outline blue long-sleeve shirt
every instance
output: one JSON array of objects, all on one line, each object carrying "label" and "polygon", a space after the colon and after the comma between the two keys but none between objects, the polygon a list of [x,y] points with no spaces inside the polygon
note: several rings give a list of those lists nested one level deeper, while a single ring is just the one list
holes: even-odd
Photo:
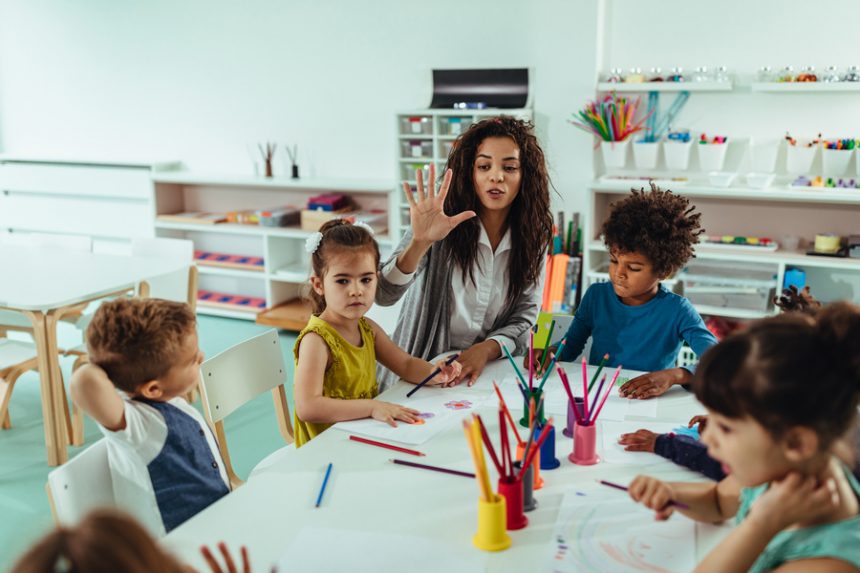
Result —
[{"label": "blue long-sleeve shirt", "polygon": [[645,304],[634,306],[624,305],[615,293],[610,282],[592,284],[585,293],[566,335],[566,343],[559,357],[560,361],[572,361],[579,357],[589,337],[593,339],[588,363],[597,365],[605,353],[610,354],[606,366],[613,367],[621,365],[626,369],[652,372],[674,367],[682,343],[686,342],[699,357],[717,341],[688,299],[669,291],[661,284],[655,297]]}]

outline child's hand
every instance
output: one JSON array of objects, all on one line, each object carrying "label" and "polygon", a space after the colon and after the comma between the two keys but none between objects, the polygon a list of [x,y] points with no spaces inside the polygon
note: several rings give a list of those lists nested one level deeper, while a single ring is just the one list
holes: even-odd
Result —
[{"label": "child's hand", "polygon": [[682,368],[673,368],[669,369],[643,374],[634,378],[623,384],[619,390],[620,396],[635,399],[645,399],[655,397],[663,394],[676,384],[683,384],[687,382],[687,378],[691,376],[687,370]]},{"label": "child's hand", "polygon": [[499,344],[494,340],[485,340],[485,341],[475,344],[460,353],[458,360],[461,365],[461,371],[455,380],[455,384],[467,381],[467,386],[472,386],[480,375],[491,357],[490,352],[500,350]]},{"label": "child's hand", "polygon": [[212,553],[208,546],[201,546],[200,550],[212,573],[251,573],[250,563],[247,549],[244,545],[240,547],[240,553],[242,560],[242,566],[241,570],[237,568],[227,547],[224,542],[219,542],[217,546],[224,559],[226,570],[222,568]]},{"label": "child's hand", "polygon": [[651,477],[639,475],[635,478],[628,487],[628,493],[632,499],[655,511],[655,519],[660,520],[666,520],[672,515],[675,506],[668,504],[674,499],[674,493],[669,484]]},{"label": "child's hand", "polygon": [[698,423],[699,428],[698,429],[701,434],[704,431],[708,420],[708,415],[695,415],[689,422],[687,427],[691,428]]},{"label": "child's hand", "polygon": [[396,420],[413,423],[419,420],[419,411],[396,404],[377,400],[373,400],[373,405],[371,413],[371,417],[375,419],[386,423],[393,427],[397,427]]},{"label": "child's hand", "polygon": [[619,438],[618,443],[625,446],[625,451],[633,451],[654,452],[657,434],[646,429],[640,429],[635,432],[622,434]]},{"label": "child's hand", "polygon": [[[544,367],[542,367],[540,359],[544,349],[534,348],[533,357],[534,371],[536,375],[544,375]],[[557,350],[557,346],[553,345],[548,348],[544,362],[544,366],[548,366],[551,362]],[[528,353],[526,353],[523,360],[523,366],[527,371],[529,367],[528,360]]]},{"label": "child's hand", "polygon": [[456,385],[458,377],[459,377],[462,371],[462,366],[457,360],[448,365],[445,360],[441,360],[434,364],[434,369],[438,368],[441,371],[429,381],[427,385],[440,385],[448,387]]},{"label": "child's hand", "polygon": [[765,493],[754,502],[750,510],[750,518],[756,520],[774,534],[794,524],[800,523],[810,525],[823,521],[839,508],[840,498],[835,480],[831,478],[819,483],[815,476],[804,477],[799,472],[791,472],[781,480],[773,482]]}]

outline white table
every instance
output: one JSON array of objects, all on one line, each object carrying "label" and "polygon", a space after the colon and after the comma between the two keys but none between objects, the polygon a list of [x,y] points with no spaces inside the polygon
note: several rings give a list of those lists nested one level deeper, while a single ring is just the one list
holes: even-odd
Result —
[{"label": "white table", "polygon": [[[476,529],[478,488],[474,480],[390,464],[389,459],[394,457],[461,470],[474,471],[461,426],[457,421],[421,446],[403,446],[424,452],[426,457],[416,457],[349,441],[347,433],[332,428],[270,467],[166,536],[166,545],[198,569],[205,569],[197,547],[224,540],[236,551],[239,545],[248,545],[254,571],[268,571],[303,526],[315,526],[406,535],[425,535],[463,553],[482,554],[490,571],[519,571],[545,569],[549,543],[564,491],[575,482],[593,484],[597,478],[626,483],[642,471],[667,479],[696,481],[704,478],[666,461],[645,467],[603,463],[588,467],[574,465],[566,459],[573,441],[561,435],[565,417],[556,415],[557,454],[562,463],[559,469],[541,472],[546,486],[535,493],[540,507],[527,514],[530,524],[523,530],[508,532],[514,541],[510,549],[497,553],[482,553],[470,544]],[[512,384],[506,362],[496,362],[489,367],[475,386],[468,390],[476,402],[486,399],[477,409],[498,444],[497,402],[490,381],[508,377],[504,384]],[[692,395],[677,387],[658,400],[658,417],[649,421],[684,423],[693,415],[704,412]],[[725,532],[724,528],[697,524],[697,555],[700,559]],[[313,508],[327,463],[335,464],[321,509]],[[380,398],[400,401],[412,385],[399,383]],[[558,379],[547,382],[547,392],[562,392]],[[510,406],[514,416],[521,403]],[[496,480],[495,470],[491,469],[491,479]],[[384,546],[367,550],[384,551]],[[569,375],[576,366],[568,365]],[[330,550],[337,552],[336,542]]]},{"label": "white table", "polygon": [[0,245],[0,269],[4,270],[0,284],[0,308],[19,311],[31,320],[37,349],[48,463],[52,466],[60,465],[67,460],[68,430],[68,409],[60,370],[56,331],[58,321],[74,307],[105,297],[124,293],[134,288],[140,281],[179,270],[183,266],[175,260],[165,260],[151,257],[111,255],[53,248]]}]

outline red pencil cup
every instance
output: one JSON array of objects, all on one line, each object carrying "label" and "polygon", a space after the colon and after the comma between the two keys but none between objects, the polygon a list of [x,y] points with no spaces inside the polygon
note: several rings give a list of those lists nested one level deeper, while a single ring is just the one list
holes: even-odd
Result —
[{"label": "red pencil cup", "polygon": [[[522,480],[523,488],[523,506],[524,512],[529,512],[535,510],[538,504],[533,494],[534,482],[534,474],[533,465],[526,468],[523,474]],[[514,468],[517,474],[522,466],[521,460],[513,463]]]},{"label": "red pencil cup", "polygon": [[[544,482],[540,474],[540,453],[539,450],[532,464],[533,476],[533,490],[538,490],[542,488],[544,484]],[[518,461],[523,462],[524,446],[518,444],[516,452],[516,457]]]},{"label": "red pencil cup", "polygon": [[506,499],[506,518],[507,530],[518,530],[524,528],[528,523],[528,518],[524,515],[523,492],[523,483],[521,479],[500,478],[498,482],[498,494]]},{"label": "red pencil cup", "polygon": [[530,400],[533,396],[536,407],[540,404],[540,406],[537,410],[535,416],[540,424],[544,424],[546,421],[544,417],[544,406],[540,400],[542,393],[542,391],[536,388],[526,392],[527,399],[524,399],[524,409],[523,416],[519,422],[522,427],[529,428],[530,406]]},{"label": "red pencil cup", "polygon": [[596,453],[596,427],[593,423],[589,425],[574,424],[574,436],[573,451],[567,458],[572,462],[581,465],[593,465],[600,461]]},{"label": "red pencil cup", "polygon": [[567,416],[567,422],[565,427],[562,432],[565,437],[572,438],[573,436],[573,430],[576,419],[573,409],[575,407],[582,418],[584,402],[583,398],[579,397],[574,397],[575,405],[568,401]]}]

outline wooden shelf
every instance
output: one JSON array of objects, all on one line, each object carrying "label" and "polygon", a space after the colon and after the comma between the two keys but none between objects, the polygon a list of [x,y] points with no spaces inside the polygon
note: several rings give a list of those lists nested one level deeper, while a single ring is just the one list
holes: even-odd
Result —
[{"label": "wooden shelf", "polygon": [[732,82],[662,82],[620,83],[600,82],[598,85],[598,92],[632,92],[636,93],[655,92],[680,92],[684,91],[695,92],[726,92],[734,90]]},{"label": "wooden shelf", "polygon": [[287,330],[298,331],[302,330],[306,325],[311,315],[311,307],[309,302],[296,298],[257,314],[256,319],[257,324],[276,327]]}]

